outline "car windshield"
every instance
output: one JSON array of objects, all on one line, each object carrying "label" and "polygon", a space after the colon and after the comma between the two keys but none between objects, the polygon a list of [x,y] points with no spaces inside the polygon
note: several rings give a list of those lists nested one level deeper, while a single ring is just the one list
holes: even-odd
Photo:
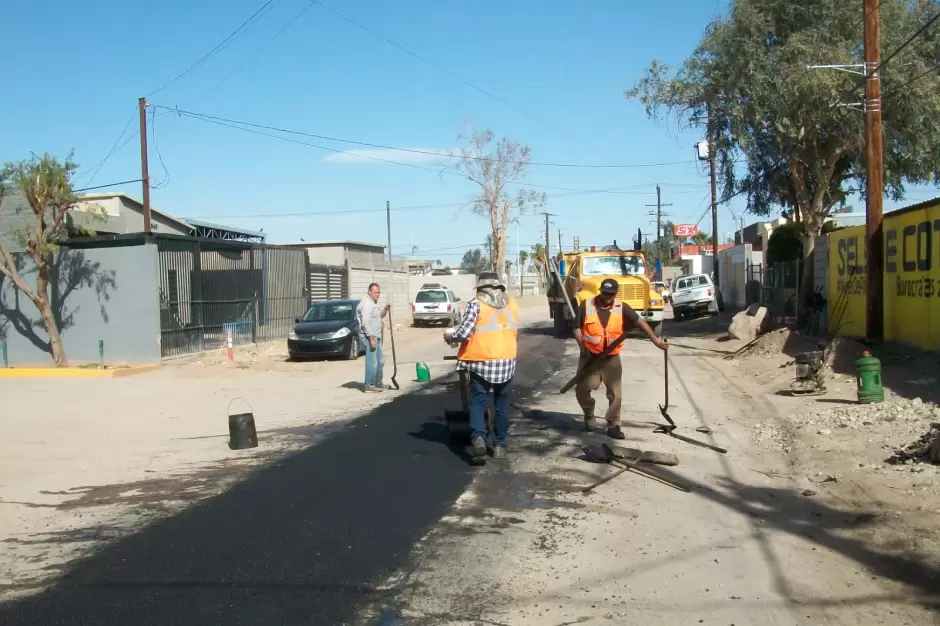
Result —
[{"label": "car windshield", "polygon": [[583,259],[581,271],[583,276],[615,276],[644,275],[646,271],[644,263],[642,258],[637,256],[607,256],[605,257],[587,257]]},{"label": "car windshield", "polygon": [[309,322],[351,321],[354,317],[355,311],[355,307],[354,303],[344,302],[346,303],[319,303],[312,305],[304,316],[303,321]]},{"label": "car windshield", "polygon": [[422,291],[417,294],[415,301],[417,303],[442,303],[447,302],[447,294],[443,291]]}]

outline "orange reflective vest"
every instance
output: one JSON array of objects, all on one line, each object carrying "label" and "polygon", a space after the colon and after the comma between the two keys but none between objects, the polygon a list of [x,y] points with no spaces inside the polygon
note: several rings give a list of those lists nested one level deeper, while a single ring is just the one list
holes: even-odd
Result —
[{"label": "orange reflective vest", "polygon": [[[608,319],[607,326],[602,325],[595,304],[595,299],[591,298],[585,302],[585,318],[581,329],[584,345],[588,351],[594,354],[601,354],[610,343],[620,337],[625,331],[623,324],[623,310],[620,299],[615,299]],[[609,353],[611,356],[620,354],[622,343]]]},{"label": "orange reflective vest", "polygon": [[457,359],[463,361],[490,361],[508,359],[515,359],[517,355],[517,341],[519,321],[518,308],[514,300],[510,299],[508,306],[502,309],[495,308],[484,303],[478,299],[480,310],[475,329],[469,340],[463,343],[458,352]]}]

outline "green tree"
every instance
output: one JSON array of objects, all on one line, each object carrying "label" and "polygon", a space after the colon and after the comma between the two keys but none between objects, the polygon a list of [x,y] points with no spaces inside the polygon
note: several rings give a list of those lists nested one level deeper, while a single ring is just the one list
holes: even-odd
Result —
[{"label": "green tree", "polygon": [[531,148],[504,137],[498,140],[489,128],[478,132],[471,127],[458,138],[467,142],[468,146],[460,150],[455,169],[479,188],[469,201],[470,212],[489,219],[490,233],[489,238],[491,270],[497,271],[504,263],[508,224],[516,217],[511,216],[513,207],[517,216],[528,209],[542,207],[547,199],[546,194],[519,188],[511,195],[508,186],[521,182],[526,175],[531,158]]},{"label": "green tree", "polygon": [[[812,255],[815,240],[832,208],[845,202],[848,196],[863,189],[865,177],[865,147],[864,116],[855,105],[863,99],[862,76],[833,69],[807,69],[810,64],[862,64],[863,13],[861,4],[839,0],[811,0],[798,4],[788,0],[734,0],[727,15],[711,23],[692,55],[675,71],[656,60],[625,97],[641,101],[651,119],[672,113],[683,123],[699,124],[711,115],[710,136],[716,154],[723,202],[739,194],[747,198],[747,211],[760,215],[778,214],[782,207],[798,210],[804,259]],[[885,193],[894,199],[902,198],[905,184],[936,182],[940,164],[940,79],[932,69],[940,56],[937,36],[920,36],[904,49],[900,57],[886,62],[880,70],[883,89]],[[898,48],[938,11],[935,0],[881,0],[881,47],[886,54]],[[804,263],[804,290],[812,283],[812,263]]]},{"label": "green tree", "polygon": [[[62,162],[46,153],[23,161],[6,163],[0,170],[0,199],[10,186],[17,188],[25,198],[33,217],[32,222],[18,229],[7,228],[0,220],[0,229],[12,233],[18,240],[26,254],[16,255],[0,240],[0,274],[9,279],[14,287],[33,303],[39,313],[48,336],[51,355],[57,367],[67,366],[68,362],[49,292],[50,283],[53,279],[54,256],[61,242],[68,234],[67,216],[75,206],[78,199],[72,188],[71,177],[78,166],[73,162],[71,154]],[[25,267],[35,268],[36,279],[32,286],[24,279]],[[29,263],[21,262],[25,256]]]},{"label": "green tree", "polygon": [[706,246],[712,243],[713,237],[707,233],[700,231],[692,237],[692,241],[695,245],[702,246]]},{"label": "green tree", "polygon": [[461,270],[467,274],[479,274],[487,270],[490,264],[488,259],[479,248],[465,251],[461,261]]}]

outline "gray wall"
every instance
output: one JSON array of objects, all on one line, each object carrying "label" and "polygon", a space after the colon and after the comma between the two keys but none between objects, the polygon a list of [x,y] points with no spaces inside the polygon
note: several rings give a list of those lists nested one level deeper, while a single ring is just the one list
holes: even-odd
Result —
[{"label": "gray wall", "polygon": [[24,251],[15,233],[19,232],[25,227],[33,225],[35,218],[25,198],[17,188],[10,187],[0,202],[0,240],[10,252]]},{"label": "gray wall", "polygon": [[[98,340],[104,340],[105,359],[108,364],[137,363],[158,363],[160,358],[157,248],[151,244],[113,248],[73,249],[62,247],[56,255],[55,286],[49,288],[67,356],[73,363],[98,361]],[[47,348],[48,338],[38,312],[32,302],[12,287],[9,280],[3,279],[0,283],[0,336],[7,340],[10,365],[51,364],[51,357]],[[32,286],[35,281],[35,270],[28,259],[21,263],[26,281]]]},{"label": "gray wall", "polygon": [[378,283],[381,289],[380,304],[388,303],[392,305],[391,313],[396,324],[402,324],[410,322],[409,275],[407,265],[403,263],[389,263],[355,262],[351,258],[347,264],[348,276],[348,292],[350,298],[359,299],[366,297],[369,284],[373,282]]}]

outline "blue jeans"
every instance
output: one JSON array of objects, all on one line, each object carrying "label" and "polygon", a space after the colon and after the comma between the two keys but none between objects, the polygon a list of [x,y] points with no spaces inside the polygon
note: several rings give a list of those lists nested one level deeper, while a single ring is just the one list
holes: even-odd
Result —
[{"label": "blue jeans", "polygon": [[475,373],[471,373],[469,380],[469,403],[471,439],[481,435],[485,440],[487,436],[485,418],[485,413],[489,389],[493,389],[495,414],[493,420],[493,432],[492,441],[493,445],[507,446],[509,423],[508,413],[510,398],[513,387],[513,380],[498,384],[491,383]]},{"label": "blue jeans", "polygon": [[375,350],[372,349],[368,338],[362,337],[362,347],[365,357],[365,369],[364,388],[367,389],[371,387],[382,388],[384,358],[382,350],[382,338],[375,338],[376,346]]}]

